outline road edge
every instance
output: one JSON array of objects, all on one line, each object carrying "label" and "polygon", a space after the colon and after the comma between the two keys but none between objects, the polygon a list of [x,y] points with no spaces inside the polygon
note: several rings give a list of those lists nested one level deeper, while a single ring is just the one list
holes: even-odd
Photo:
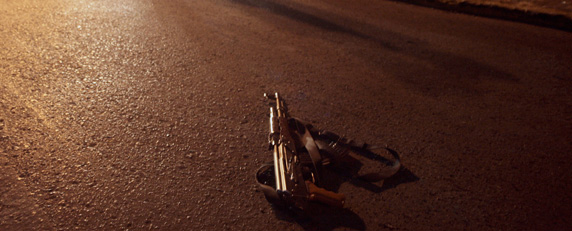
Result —
[{"label": "road edge", "polygon": [[523,23],[571,32],[572,32],[572,17],[562,14],[550,12],[543,12],[527,9],[520,9],[516,7],[513,8],[501,5],[487,4],[477,4],[464,1],[462,2],[445,2],[438,0],[388,0],[390,1],[399,2],[433,8],[441,10],[478,16],[498,19]]}]

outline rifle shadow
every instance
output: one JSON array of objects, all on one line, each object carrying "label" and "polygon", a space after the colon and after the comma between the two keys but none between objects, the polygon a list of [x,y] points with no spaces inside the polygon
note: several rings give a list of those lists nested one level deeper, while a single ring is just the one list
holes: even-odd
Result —
[{"label": "rifle shadow", "polygon": [[366,230],[366,227],[364,222],[359,215],[348,209],[344,208],[338,208],[320,204],[318,203],[313,203],[306,212],[297,212],[273,206],[274,213],[278,219],[289,222],[296,223],[305,230],[332,230],[339,229]]},{"label": "rifle shadow", "polygon": [[401,184],[415,182],[421,179],[414,174],[408,169],[404,167],[400,167],[402,168],[394,175],[384,180],[381,186],[374,183],[358,179],[352,179],[348,182],[355,186],[360,187],[375,193],[380,193],[386,190],[394,188]]}]

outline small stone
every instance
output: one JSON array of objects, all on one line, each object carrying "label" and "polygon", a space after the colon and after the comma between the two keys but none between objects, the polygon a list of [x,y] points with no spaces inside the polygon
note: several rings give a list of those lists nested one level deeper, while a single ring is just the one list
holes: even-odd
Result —
[{"label": "small stone", "polygon": [[191,159],[193,158],[196,152],[197,151],[192,150],[190,151],[188,151],[190,152],[186,154],[185,157]]}]

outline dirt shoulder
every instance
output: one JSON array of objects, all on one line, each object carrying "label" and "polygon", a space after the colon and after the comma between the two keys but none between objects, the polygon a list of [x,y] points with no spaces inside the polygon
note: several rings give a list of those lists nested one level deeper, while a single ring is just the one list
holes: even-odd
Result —
[{"label": "dirt shoulder", "polygon": [[450,11],[475,15],[519,22],[569,31],[572,31],[572,1],[568,0],[393,0]]}]

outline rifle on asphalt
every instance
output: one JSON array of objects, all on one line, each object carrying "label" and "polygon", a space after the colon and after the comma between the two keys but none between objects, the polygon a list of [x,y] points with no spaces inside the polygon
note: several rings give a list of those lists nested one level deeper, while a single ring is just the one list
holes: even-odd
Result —
[{"label": "rifle on asphalt", "polygon": [[[305,210],[313,201],[336,207],[343,207],[346,195],[325,189],[322,185],[321,173],[324,166],[333,165],[340,165],[353,148],[371,150],[377,147],[347,139],[330,132],[316,129],[311,125],[300,120],[289,116],[287,106],[278,93],[271,95],[265,94],[265,98],[270,101],[269,133],[268,137],[269,147],[273,154],[273,162],[262,166],[257,173],[256,178],[266,198],[270,203],[282,207]],[[395,174],[400,167],[399,158],[395,156],[396,160],[392,167],[393,171],[390,175]],[[383,176],[374,174],[368,174],[369,178],[387,178],[388,173]]]}]

